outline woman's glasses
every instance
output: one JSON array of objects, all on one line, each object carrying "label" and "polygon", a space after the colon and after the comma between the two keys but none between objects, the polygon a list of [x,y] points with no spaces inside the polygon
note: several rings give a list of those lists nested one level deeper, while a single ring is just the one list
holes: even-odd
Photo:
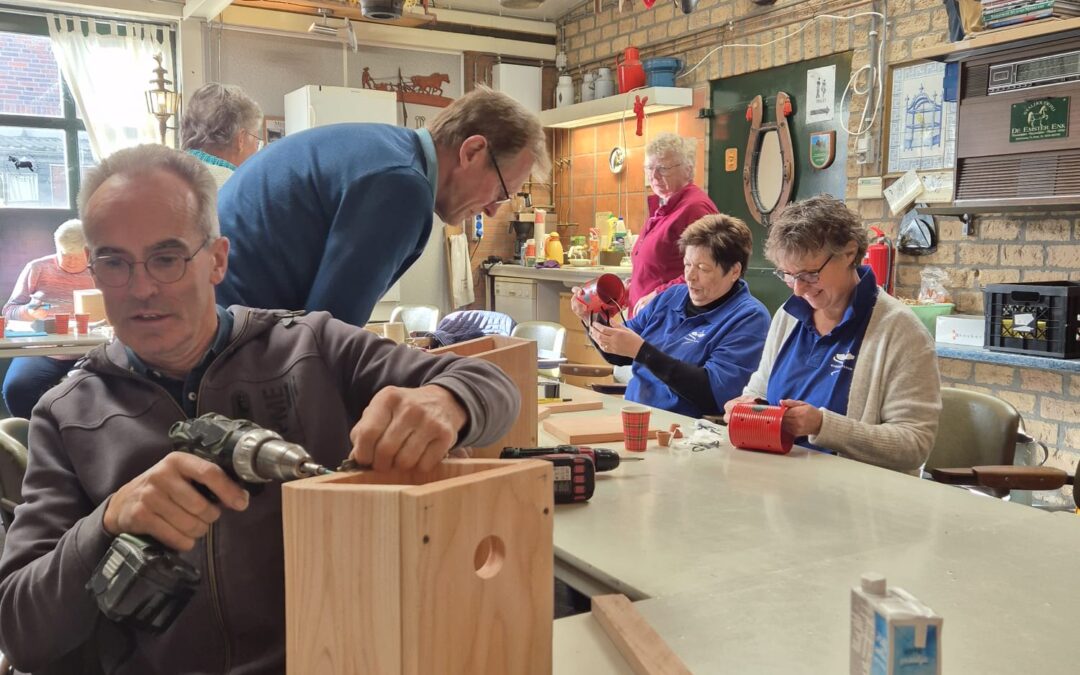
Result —
[{"label": "woman's glasses", "polygon": [[805,284],[813,285],[819,282],[821,273],[823,270],[833,258],[835,254],[830,254],[824,263],[816,270],[792,274],[780,269],[775,269],[772,273],[786,284],[793,287],[796,283],[801,281]]}]

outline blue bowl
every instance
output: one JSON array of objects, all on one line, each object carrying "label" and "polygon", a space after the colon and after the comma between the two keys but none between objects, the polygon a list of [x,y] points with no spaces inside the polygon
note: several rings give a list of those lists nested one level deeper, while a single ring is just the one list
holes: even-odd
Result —
[{"label": "blue bowl", "polygon": [[642,64],[646,75],[646,86],[657,86],[674,87],[677,73],[684,67],[681,59],[672,57],[657,57],[643,60]]}]

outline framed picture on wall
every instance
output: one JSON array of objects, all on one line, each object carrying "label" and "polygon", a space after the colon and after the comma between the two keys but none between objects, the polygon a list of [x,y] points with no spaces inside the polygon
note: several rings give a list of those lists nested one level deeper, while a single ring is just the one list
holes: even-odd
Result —
[{"label": "framed picture on wall", "polygon": [[281,138],[285,135],[285,122],[284,117],[274,116],[265,116],[263,124],[263,140],[265,144],[269,144]]},{"label": "framed picture on wall", "polygon": [[912,168],[918,171],[952,169],[955,165],[957,119],[957,102],[946,100],[945,91],[946,66],[940,62],[892,67],[889,90],[888,113],[887,173],[902,173]]}]

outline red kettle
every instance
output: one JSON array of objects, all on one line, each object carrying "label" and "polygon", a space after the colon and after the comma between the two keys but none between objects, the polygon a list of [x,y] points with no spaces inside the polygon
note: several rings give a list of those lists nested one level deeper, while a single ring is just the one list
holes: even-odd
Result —
[{"label": "red kettle", "polygon": [[646,83],[646,77],[644,69],[639,57],[639,50],[634,47],[629,47],[624,50],[622,62],[618,64],[617,70],[619,93],[626,93],[637,88],[644,87]]}]

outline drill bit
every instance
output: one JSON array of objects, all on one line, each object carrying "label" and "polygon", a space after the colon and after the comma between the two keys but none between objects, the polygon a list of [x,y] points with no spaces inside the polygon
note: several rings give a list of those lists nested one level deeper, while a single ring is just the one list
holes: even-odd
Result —
[{"label": "drill bit", "polygon": [[320,475],[327,475],[335,472],[324,466],[313,462],[303,462],[300,467],[300,472],[305,475],[313,476]]},{"label": "drill bit", "polygon": [[341,472],[350,472],[370,470],[373,468],[371,464],[363,465],[358,463],[350,457],[343,461],[336,471]]}]

